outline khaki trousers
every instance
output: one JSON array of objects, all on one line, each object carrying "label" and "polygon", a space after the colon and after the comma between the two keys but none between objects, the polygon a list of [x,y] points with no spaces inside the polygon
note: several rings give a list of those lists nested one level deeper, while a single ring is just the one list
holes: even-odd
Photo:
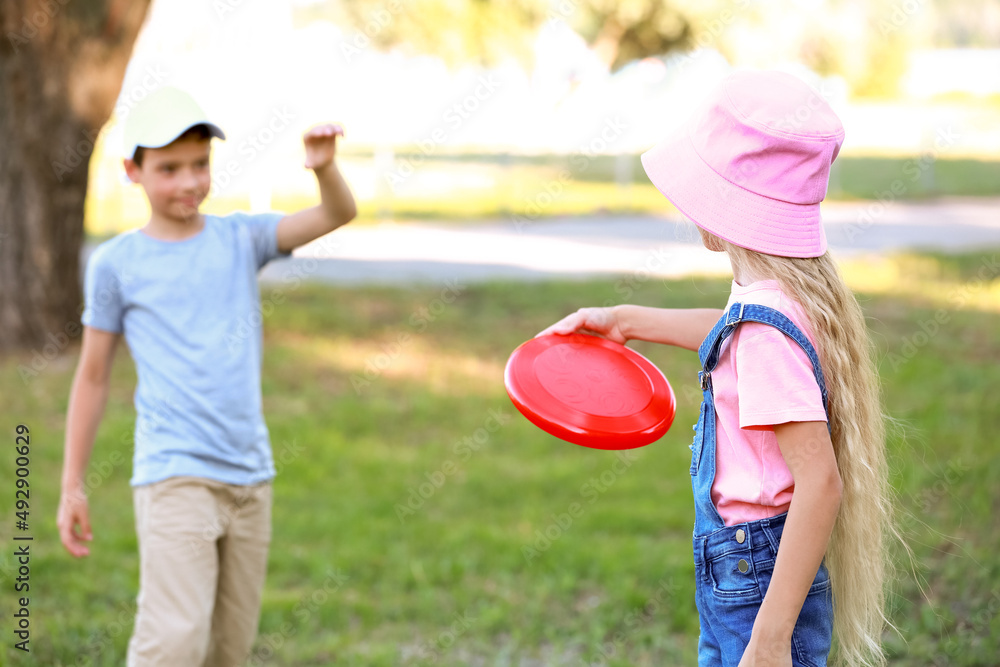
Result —
[{"label": "khaki trousers", "polygon": [[239,667],[247,658],[257,633],[271,532],[272,482],[268,481],[246,487],[194,476],[180,476],[132,488],[140,559],[140,579],[136,622],[128,649],[128,667]]}]

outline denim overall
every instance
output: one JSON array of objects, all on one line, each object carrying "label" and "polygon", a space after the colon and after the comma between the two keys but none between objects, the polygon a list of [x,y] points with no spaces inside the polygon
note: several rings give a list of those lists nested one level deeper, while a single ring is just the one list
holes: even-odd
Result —
[{"label": "denim overall", "polygon": [[[762,305],[734,303],[713,328],[698,350],[703,369],[698,373],[703,399],[693,442],[691,472],[695,506],[693,546],[696,575],[696,602],[700,617],[699,666],[737,667],[750,638],[753,624],[771,578],[786,514],[726,527],[710,497],[716,471],[716,422],[711,373],[716,368],[722,343],[745,320],[774,326],[801,346],[811,361],[826,409],[827,393],[817,354],[808,339],[784,314]],[[820,566],[803,606],[792,635],[791,655],[794,666],[815,667],[825,665],[832,638],[833,604],[830,578],[825,563]]]}]

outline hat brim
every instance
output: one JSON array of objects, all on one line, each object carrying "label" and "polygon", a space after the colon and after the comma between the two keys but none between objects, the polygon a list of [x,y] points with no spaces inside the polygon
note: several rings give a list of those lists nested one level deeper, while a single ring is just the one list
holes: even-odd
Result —
[{"label": "hat brim", "polygon": [[818,204],[795,204],[759,195],[731,182],[712,169],[698,154],[690,138],[687,124],[670,137],[639,156],[643,167],[654,186],[683,214],[705,230],[733,244],[766,254],[798,258],[819,257],[827,251],[827,241]]}]

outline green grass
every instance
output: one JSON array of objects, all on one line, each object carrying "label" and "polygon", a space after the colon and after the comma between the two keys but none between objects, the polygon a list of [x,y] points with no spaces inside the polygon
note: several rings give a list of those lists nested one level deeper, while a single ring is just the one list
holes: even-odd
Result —
[{"label": "green grass", "polygon": [[[874,199],[898,178],[907,190],[898,196],[905,199],[945,195],[990,196],[1000,195],[1000,160],[946,157],[938,150],[919,155],[897,156],[842,155],[834,162],[828,199]],[[585,184],[620,182],[652,187],[641,165],[639,155],[593,155],[583,152],[567,155],[550,154],[524,155],[483,153],[424,155],[417,151],[398,150],[395,156],[397,161],[412,161],[420,169],[465,167],[502,173],[512,184],[522,183],[530,189],[540,190],[545,181],[537,178],[540,173],[552,178],[565,168],[573,182]],[[371,153],[355,152],[344,155],[356,160],[371,159]]]},{"label": "green grass", "polygon": [[[675,211],[669,201],[648,181],[637,155],[616,156],[575,154],[526,156],[489,154],[431,155],[417,163],[418,154],[398,152],[396,165],[412,160],[417,164],[409,187],[395,194],[386,186],[373,198],[358,197],[359,218],[354,224],[368,224],[382,219],[451,221],[456,222],[508,220],[516,216],[532,221],[556,216],[603,214],[661,214]],[[827,200],[917,200],[946,195],[969,196],[1000,196],[1000,161],[920,157],[870,157],[849,155],[838,158],[831,174]],[[142,225],[148,219],[148,208],[138,187],[129,187],[110,197],[88,196],[85,227],[92,235],[105,235]],[[275,194],[270,206],[276,211],[295,211],[319,203],[316,195]],[[206,201],[203,212],[220,213],[249,208],[249,198],[217,196]],[[354,151],[340,157],[346,172],[359,167],[371,179],[372,154]]]},{"label": "green grass", "polygon": [[[440,301],[440,287],[350,289],[316,286],[293,288],[265,321],[264,406],[280,471],[275,483],[274,533],[255,664],[278,665],[522,664],[571,665],[600,661],[603,646],[611,665],[694,664],[697,636],[690,543],[693,515],[688,470],[690,427],[697,410],[695,354],[648,344],[633,344],[662,368],[676,389],[679,406],[674,427],[660,442],[635,452],[637,459],[596,496],[584,494],[584,484],[609,472],[616,454],[572,446],[541,433],[515,412],[502,388],[502,368],[512,348],[555,319],[582,305],[617,302],[616,278],[600,281],[468,285],[451,305]],[[860,292],[881,355],[888,410],[904,424],[890,439],[894,483],[903,505],[907,540],[916,553],[915,574],[902,567],[891,612],[907,643],[887,632],[893,665],[993,665],[1000,646],[1000,498],[995,485],[1000,476],[1000,373],[1000,311],[996,271],[962,303],[950,298],[974,279],[983,255],[902,257],[892,261],[894,279]],[[32,435],[31,659],[11,648],[12,500],[1,523],[3,664],[121,665],[131,629],[138,568],[130,490],[133,368],[123,345],[116,365],[109,403],[92,459],[91,471],[100,470],[90,501],[95,539],[90,557],[76,562],[63,551],[55,529],[65,409],[78,349],[74,346],[25,384],[16,371],[31,355],[0,359],[6,439],[13,444],[15,423],[27,423]],[[719,305],[726,299],[727,281],[702,279],[642,282],[629,301],[650,305]],[[397,505],[449,461],[458,469],[411,515],[397,516]],[[522,551],[576,502],[583,511],[530,563]],[[947,306],[948,321],[927,341],[917,336],[921,324]],[[0,456],[0,481],[12,497],[13,454]],[[421,646],[436,649],[437,660],[408,659]],[[510,418],[499,429],[487,430],[491,410]],[[477,452],[457,447],[465,437],[483,443]],[[339,588],[328,578],[333,571],[347,577]],[[469,620],[450,633],[457,614]],[[865,280],[859,264],[846,271]]]}]

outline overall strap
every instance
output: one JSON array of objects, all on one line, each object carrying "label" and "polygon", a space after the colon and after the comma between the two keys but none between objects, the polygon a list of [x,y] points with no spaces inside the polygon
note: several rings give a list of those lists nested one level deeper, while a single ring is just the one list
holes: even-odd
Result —
[{"label": "overall strap", "polygon": [[699,357],[703,367],[699,374],[699,381],[703,391],[711,386],[711,373],[717,365],[722,342],[735,331],[740,322],[751,321],[773,326],[792,339],[803,349],[813,365],[814,374],[822,396],[824,408],[829,416],[827,391],[817,352],[808,339],[792,321],[778,310],[762,305],[736,302],[728,309],[714,326],[699,348]]}]

